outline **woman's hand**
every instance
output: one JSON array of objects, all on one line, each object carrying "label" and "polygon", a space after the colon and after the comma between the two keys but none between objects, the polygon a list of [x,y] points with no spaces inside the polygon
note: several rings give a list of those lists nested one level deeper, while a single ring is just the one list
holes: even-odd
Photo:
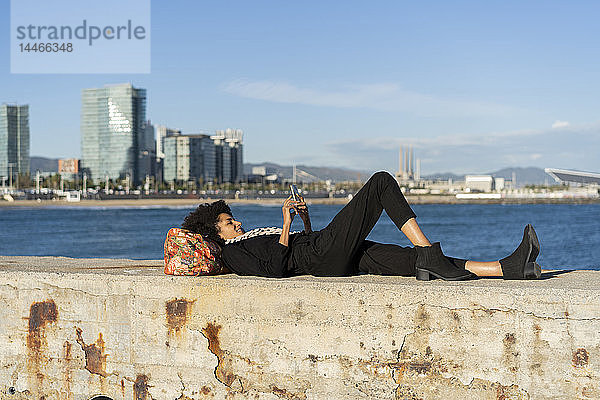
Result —
[{"label": "woman's hand", "polygon": [[295,203],[298,202],[293,201],[291,196],[284,201],[282,209],[283,218],[283,222],[282,233],[281,232],[279,243],[285,246],[288,246],[289,238],[289,233],[291,225],[295,216],[296,212],[292,213],[290,211],[295,209]]},{"label": "woman's hand", "polygon": [[304,224],[306,234],[312,232],[310,217],[309,215],[308,208],[303,197],[300,197],[300,201],[296,203],[296,209]]},{"label": "woman's hand", "polygon": [[[288,227],[292,224],[294,217],[296,213],[295,211],[296,210],[295,205],[296,202],[292,200],[291,196],[284,201],[282,209],[283,219],[283,225]],[[291,210],[294,210],[292,213]]]}]

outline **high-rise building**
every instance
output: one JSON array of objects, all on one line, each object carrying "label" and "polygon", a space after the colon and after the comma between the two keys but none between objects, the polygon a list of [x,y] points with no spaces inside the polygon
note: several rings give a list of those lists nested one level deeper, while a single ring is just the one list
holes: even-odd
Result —
[{"label": "high-rise building", "polygon": [[224,130],[217,130],[215,134],[211,138],[215,145],[216,167],[216,176],[218,182],[241,182],[243,178],[243,131],[240,129],[228,129]]},{"label": "high-rise building", "polygon": [[164,150],[164,137],[170,136],[181,135],[181,130],[169,128],[165,126],[161,125],[157,125],[156,128],[157,137],[156,140],[156,156],[161,159],[165,157]]},{"label": "high-rise building", "polygon": [[143,133],[140,142],[140,146],[138,159],[139,175],[140,179],[144,180],[146,176],[156,176],[157,165],[156,155],[155,130],[150,120],[148,120],[144,125]]},{"label": "high-rise building", "polygon": [[215,161],[216,181],[217,183],[232,182],[231,175],[231,153],[227,144],[225,141],[225,135],[220,133],[225,131],[217,131],[216,135],[210,136],[215,146]]},{"label": "high-rise building", "polygon": [[0,107],[0,179],[10,183],[18,174],[26,174],[30,173],[30,142],[29,119],[29,110],[28,105],[14,105],[2,104]]},{"label": "high-rise building", "polygon": [[164,161],[165,157],[164,148],[164,141],[165,137],[181,135],[181,130],[169,128],[163,125],[157,125],[156,128],[156,173],[155,175],[157,182],[163,182],[165,181],[163,173],[164,169]]},{"label": "high-rise building", "polygon": [[155,137],[155,128],[152,124],[150,120],[145,122],[144,127],[143,139],[141,141],[140,150],[150,152],[154,154],[156,150]]},{"label": "high-rise building", "polygon": [[144,179],[143,172],[140,168],[140,160],[143,156],[145,138],[146,96],[146,90],[135,88],[130,84],[121,84],[117,85],[107,85],[102,88],[84,89],[82,93],[81,138],[82,155],[81,168],[93,179],[102,180],[107,176],[111,180],[123,179],[128,175],[134,184],[138,184]]},{"label": "high-rise building", "polygon": [[178,181],[182,182],[193,181],[200,183],[214,182],[216,177],[215,162],[215,145],[208,135],[197,134],[199,135],[178,135],[166,136],[164,139],[164,154],[163,179],[167,182]]}]

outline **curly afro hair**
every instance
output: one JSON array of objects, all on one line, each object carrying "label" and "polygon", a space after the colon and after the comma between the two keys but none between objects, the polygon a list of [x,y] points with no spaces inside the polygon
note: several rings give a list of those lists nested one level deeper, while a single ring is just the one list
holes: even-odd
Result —
[{"label": "curly afro hair", "polygon": [[218,230],[216,225],[218,220],[218,216],[222,213],[232,215],[231,209],[223,199],[212,203],[205,203],[198,206],[197,209],[186,216],[182,225],[182,228],[200,234],[205,238],[217,243],[222,246],[226,243],[224,241],[218,234]]}]

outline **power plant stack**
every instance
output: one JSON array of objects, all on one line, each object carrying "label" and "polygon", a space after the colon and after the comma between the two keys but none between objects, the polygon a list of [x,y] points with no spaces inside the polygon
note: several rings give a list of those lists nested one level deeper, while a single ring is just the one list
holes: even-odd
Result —
[{"label": "power plant stack", "polygon": [[400,146],[399,155],[399,170],[396,175],[396,176],[400,183],[406,183],[418,181],[420,180],[420,159],[416,159],[416,167],[415,165],[414,152],[411,144],[405,148],[406,147]]}]

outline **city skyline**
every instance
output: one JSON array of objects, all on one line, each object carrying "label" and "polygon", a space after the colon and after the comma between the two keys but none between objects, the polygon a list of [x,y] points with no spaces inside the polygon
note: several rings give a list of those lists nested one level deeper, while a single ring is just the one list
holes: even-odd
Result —
[{"label": "city skyline", "polygon": [[235,183],[243,180],[243,131],[239,129],[216,130],[214,135],[182,133],[181,131],[158,125],[156,130],[150,119],[146,120],[146,106],[147,92],[145,88],[135,87],[129,83],[106,85],[100,88],[87,88],[82,90],[81,103],[81,143],[82,155],[80,164],[81,172],[91,179],[121,180],[125,179],[135,185],[152,178],[160,182],[166,181],[170,182],[183,181],[224,183],[228,182]]},{"label": "city skyline", "polygon": [[[75,75],[10,75],[8,56],[0,66],[0,102],[30,104],[31,155],[58,158],[79,157],[80,89],[125,81],[148,90],[148,117],[154,124],[172,127],[187,132],[214,131],[224,126],[240,126],[252,138],[244,145],[245,161],[346,167],[361,170],[396,170],[399,145],[411,145],[419,155],[423,174],[439,172],[476,173],[507,167],[550,167],[600,171],[600,163],[595,150],[600,148],[599,83],[596,65],[599,30],[594,20],[600,6],[594,2],[506,2],[499,4],[457,1],[424,5],[383,2],[374,5],[351,1],[343,10],[331,4],[312,3],[277,5],[236,3],[227,7],[216,4],[152,3],[152,70],[151,74]],[[0,3],[0,23],[9,25],[8,0]],[[0,50],[8,55],[9,36],[0,38]]]}]

